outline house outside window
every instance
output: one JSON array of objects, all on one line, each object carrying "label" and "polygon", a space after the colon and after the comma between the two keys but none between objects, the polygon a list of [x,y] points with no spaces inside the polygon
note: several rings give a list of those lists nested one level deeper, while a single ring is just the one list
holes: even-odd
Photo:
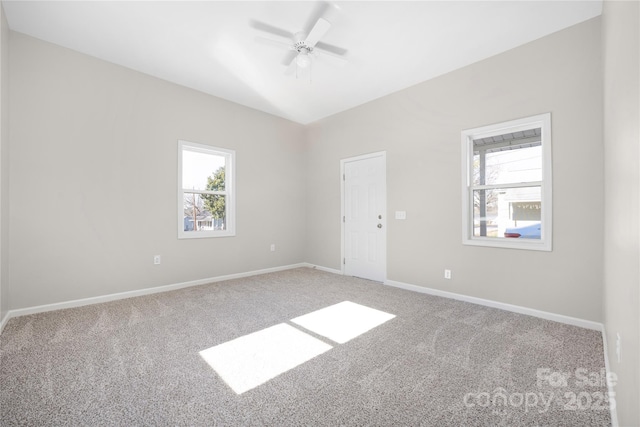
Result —
[{"label": "house outside window", "polygon": [[186,141],[178,141],[178,238],[187,238],[218,237],[235,235],[235,196],[234,191],[235,151],[210,146]]},{"label": "house outside window", "polygon": [[551,122],[550,113],[462,131],[463,228],[463,244],[469,245],[550,251],[552,247],[552,191],[551,168]]}]

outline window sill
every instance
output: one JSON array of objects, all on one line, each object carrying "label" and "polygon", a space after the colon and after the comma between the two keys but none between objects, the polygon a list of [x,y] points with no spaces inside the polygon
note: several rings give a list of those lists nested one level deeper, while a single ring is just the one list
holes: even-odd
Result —
[{"label": "window sill", "polygon": [[549,252],[552,251],[551,243],[542,240],[506,239],[487,238],[478,237],[471,239],[463,239],[463,245],[498,248],[524,250],[545,251]]},{"label": "window sill", "polygon": [[235,231],[228,230],[230,231],[216,232],[207,232],[185,233],[179,233],[178,239],[191,239],[212,238],[227,237],[231,237],[235,236]]}]

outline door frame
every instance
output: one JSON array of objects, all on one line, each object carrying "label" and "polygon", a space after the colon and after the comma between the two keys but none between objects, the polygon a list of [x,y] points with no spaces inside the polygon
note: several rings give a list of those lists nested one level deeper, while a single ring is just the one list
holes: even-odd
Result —
[{"label": "door frame", "polygon": [[[341,231],[341,255],[340,257],[342,261],[340,270],[343,276],[345,273],[345,200],[346,195],[345,188],[345,164],[352,162],[364,160],[377,157],[382,157],[384,164],[383,174],[384,192],[383,200],[384,210],[384,215],[387,216],[387,160],[386,151],[375,152],[347,158],[340,160],[340,187],[341,213],[340,217]],[[387,276],[387,228],[388,222],[386,217],[383,222],[384,245],[382,250],[383,254],[382,258],[384,277],[383,283],[386,282]]]}]

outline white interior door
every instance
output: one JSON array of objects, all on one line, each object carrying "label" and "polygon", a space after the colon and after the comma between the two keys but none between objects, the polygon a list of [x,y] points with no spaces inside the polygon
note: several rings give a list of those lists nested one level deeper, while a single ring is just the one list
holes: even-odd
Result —
[{"label": "white interior door", "polygon": [[386,153],[378,153],[342,161],[343,181],[343,274],[383,282],[386,278]]}]

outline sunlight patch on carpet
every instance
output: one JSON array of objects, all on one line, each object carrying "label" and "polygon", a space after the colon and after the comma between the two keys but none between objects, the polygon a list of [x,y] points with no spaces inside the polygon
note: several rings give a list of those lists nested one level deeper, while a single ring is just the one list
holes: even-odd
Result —
[{"label": "sunlight patch on carpet", "polygon": [[342,302],[290,320],[294,323],[317,334],[330,339],[335,342],[342,344],[382,324],[395,317],[395,315],[361,305],[348,301]]},{"label": "sunlight patch on carpet", "polygon": [[283,323],[243,336],[200,352],[201,356],[237,394],[241,394],[256,387],[297,366],[331,349],[331,346],[289,325]]}]

